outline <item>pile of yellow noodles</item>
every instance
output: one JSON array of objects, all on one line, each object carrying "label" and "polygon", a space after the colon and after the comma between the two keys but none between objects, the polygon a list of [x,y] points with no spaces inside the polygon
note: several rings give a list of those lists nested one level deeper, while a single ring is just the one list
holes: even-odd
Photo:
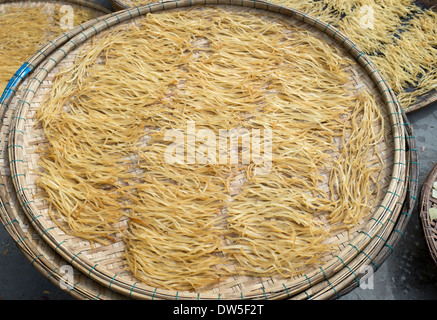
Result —
[{"label": "pile of yellow noodles", "polygon": [[[61,27],[61,21],[66,13],[61,12],[61,5],[55,5],[52,13],[38,6],[28,6],[16,7],[4,5],[0,7],[0,63],[2,70],[0,77],[0,93],[4,90],[7,84],[14,74],[27,59],[28,59],[39,49],[51,39],[66,31]],[[77,25],[94,18],[94,12],[88,9],[73,7],[73,24]]]},{"label": "pile of yellow noodles", "polygon": [[335,26],[345,33],[364,51],[371,56],[371,58],[379,67],[399,98],[400,103],[405,110],[417,103],[419,97],[437,89],[437,74],[434,69],[437,64],[437,48],[436,44],[437,22],[437,15],[435,11],[421,8],[412,0],[354,0],[350,1],[340,0],[275,0],[271,2],[283,4],[310,14]]},{"label": "pile of yellow noodles", "polygon": [[[53,218],[68,233],[97,242],[123,241],[126,247],[125,258],[135,277],[150,285],[177,290],[195,290],[213,285],[231,275],[273,276],[279,274],[289,277],[320,262],[325,254],[336,249],[324,243],[330,236],[330,224],[339,223],[344,228],[351,227],[368,214],[379,191],[377,178],[383,167],[375,149],[383,137],[384,123],[373,97],[367,92],[356,92],[350,84],[351,73],[344,69],[350,62],[338,49],[304,29],[248,12],[232,12],[217,8],[204,8],[149,15],[134,26],[104,33],[82,50],[75,64],[56,75],[52,88],[38,110],[37,116],[48,142],[40,151],[42,170],[37,184],[43,190]],[[268,129],[272,132],[272,156],[270,165],[267,157],[263,163],[219,161],[220,154],[205,146],[217,145],[205,135],[193,141],[189,126],[194,124],[196,133],[213,132],[218,140],[220,130],[260,130],[261,155],[268,142],[264,138]],[[175,150],[176,140],[166,137],[171,130],[178,130],[184,135],[179,145],[184,147],[182,161],[170,164],[165,157],[169,150]],[[199,153],[193,164],[187,151],[191,143]],[[239,151],[240,156],[254,145]],[[128,220],[127,228],[118,222]]]},{"label": "pile of yellow noodles", "polygon": [[[381,51],[381,55],[372,57],[374,61],[384,72],[392,87],[398,95],[400,101],[403,107],[407,108],[415,103],[420,96],[437,89],[437,73],[435,67],[437,64],[437,12],[428,10],[407,21],[402,28],[398,38],[386,46]],[[403,90],[414,86],[416,90]]]}]

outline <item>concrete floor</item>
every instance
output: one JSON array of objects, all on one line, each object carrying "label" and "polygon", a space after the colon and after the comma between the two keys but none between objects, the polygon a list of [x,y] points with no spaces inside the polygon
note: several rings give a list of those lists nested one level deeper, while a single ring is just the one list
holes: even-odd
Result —
[{"label": "concrete floor", "polygon": [[[341,300],[432,300],[437,299],[437,269],[430,256],[422,234],[417,208],[408,224],[403,237],[396,247],[394,252],[375,273],[373,279],[373,288],[358,288],[342,297]],[[69,295],[54,285],[37,271],[24,257],[3,227],[0,227],[0,299],[11,300],[54,300],[73,299]],[[437,103],[423,109],[412,113],[408,117],[414,127],[420,163],[420,187],[434,165],[437,161],[437,141],[435,132],[437,125]],[[367,282],[369,287],[372,282]]]}]

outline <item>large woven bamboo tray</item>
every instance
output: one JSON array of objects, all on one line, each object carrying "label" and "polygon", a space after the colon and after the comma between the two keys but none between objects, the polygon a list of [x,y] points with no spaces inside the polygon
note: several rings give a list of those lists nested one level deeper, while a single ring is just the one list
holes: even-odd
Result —
[{"label": "large woven bamboo tray", "polygon": [[[417,158],[411,126],[387,83],[373,64],[357,45],[338,30],[326,23],[296,10],[260,1],[169,1],[154,3],[118,12],[82,25],[77,33],[71,36],[61,36],[38,53],[16,73],[16,82],[20,83],[24,78],[28,79],[22,89],[20,98],[17,102],[9,129],[7,161],[10,167],[10,175],[18,202],[32,228],[44,243],[79,272],[104,287],[124,296],[143,299],[216,299],[220,298],[235,299],[280,299],[289,298],[302,299],[313,298],[326,299],[336,297],[353,289],[364,275],[359,271],[366,266],[376,270],[391,252],[396,244],[413,208],[417,189]],[[150,286],[140,282],[127,271],[122,257],[123,245],[120,241],[112,245],[93,248],[84,240],[64,234],[49,217],[46,208],[40,205],[34,184],[35,177],[31,172],[37,168],[33,149],[41,137],[33,129],[33,113],[38,107],[54,76],[64,64],[74,63],[74,58],[80,48],[109,28],[116,28],[143,18],[147,13],[173,9],[182,10],[195,5],[218,5],[235,10],[256,10],[289,18],[290,22],[312,31],[333,44],[344,48],[345,55],[351,55],[357,63],[350,67],[354,75],[350,82],[357,88],[365,88],[376,95],[387,122],[388,137],[380,147],[381,154],[385,160],[384,177],[381,181],[383,195],[371,215],[367,217],[352,230],[334,235],[329,241],[338,245],[338,252],[327,257],[322,265],[291,279],[274,278],[238,277],[219,284],[214,288],[199,292],[178,292]],[[9,206],[4,205],[5,225],[13,226],[16,215]],[[12,86],[3,97],[3,105],[9,106],[16,90]],[[4,194],[4,203],[8,203],[8,194]]]},{"label": "large woven bamboo tray", "polygon": [[421,198],[420,217],[422,228],[429,251],[432,259],[437,265],[437,217],[433,211],[437,209],[437,164],[430,172],[426,180],[425,181],[421,191]]},{"label": "large woven bamboo tray", "polygon": [[[12,93],[9,97],[3,95],[1,101],[1,114],[2,118],[1,141],[2,162],[1,175],[1,207],[0,220],[8,233],[16,243],[18,248],[35,268],[56,285],[78,299],[123,299],[124,297],[97,283],[85,275],[80,273],[66,261],[61,258],[35,231],[19,205],[12,184],[7,157],[7,142],[11,117],[18,99],[21,82],[27,77],[24,69],[24,73],[11,74],[11,85],[8,92]],[[48,13],[53,12],[55,5],[70,5],[73,9],[78,8],[92,11],[96,18],[109,13],[109,9],[94,2],[73,0],[56,2],[40,1],[0,1],[0,8],[7,8],[38,7]],[[50,46],[63,43],[67,39],[74,36],[84,28],[76,27],[60,37],[53,39]],[[34,59],[30,58],[26,64],[37,63]],[[48,53],[51,49],[43,48],[42,52]]]}]

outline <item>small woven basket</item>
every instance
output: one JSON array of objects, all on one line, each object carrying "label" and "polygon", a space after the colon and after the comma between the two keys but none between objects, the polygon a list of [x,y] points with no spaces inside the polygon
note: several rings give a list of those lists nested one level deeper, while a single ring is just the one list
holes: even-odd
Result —
[{"label": "small woven basket", "polygon": [[422,228],[429,251],[433,260],[437,265],[437,215],[432,211],[437,210],[437,165],[435,165],[429,174],[423,185],[421,192],[421,198],[420,217]]},{"label": "small woven basket", "polygon": [[[325,299],[336,298],[358,286],[363,275],[359,272],[363,267],[378,268],[392,251],[399,239],[414,206],[417,189],[417,156],[411,126],[387,83],[372,62],[356,44],[338,30],[327,23],[299,11],[265,2],[248,0],[230,1],[201,1],[189,0],[153,3],[117,12],[86,23],[73,33],[61,36],[34,55],[15,75],[15,84],[23,84],[21,95],[17,100],[9,129],[7,162],[9,166],[14,192],[17,196],[18,205],[39,237],[66,262],[98,284],[123,296],[141,299],[242,299],[308,299]],[[356,62],[352,67],[354,76],[351,80],[356,87],[364,87],[380,98],[380,105],[391,131],[380,150],[385,160],[385,176],[381,181],[385,193],[370,217],[354,228],[349,236],[348,231],[337,235],[332,240],[339,244],[339,250],[320,267],[292,279],[275,280],[238,278],[231,283],[219,284],[213,290],[205,292],[176,292],[162,288],[152,287],[140,282],[124,271],[121,255],[124,247],[119,243],[92,251],[83,246],[83,240],[63,234],[43,210],[35,206],[33,178],[29,171],[32,167],[34,137],[28,130],[31,126],[31,113],[37,109],[54,76],[63,63],[71,63],[81,45],[90,43],[95,36],[109,29],[133,22],[149,13],[175,9],[182,10],[189,7],[206,5],[230,6],[233,10],[255,10],[275,13],[321,36],[344,49],[345,54],[353,57]],[[12,228],[17,215],[9,206],[3,205],[4,224]],[[16,91],[14,85],[4,93],[2,105],[10,107]],[[3,204],[8,203],[8,193],[3,193]]]}]

